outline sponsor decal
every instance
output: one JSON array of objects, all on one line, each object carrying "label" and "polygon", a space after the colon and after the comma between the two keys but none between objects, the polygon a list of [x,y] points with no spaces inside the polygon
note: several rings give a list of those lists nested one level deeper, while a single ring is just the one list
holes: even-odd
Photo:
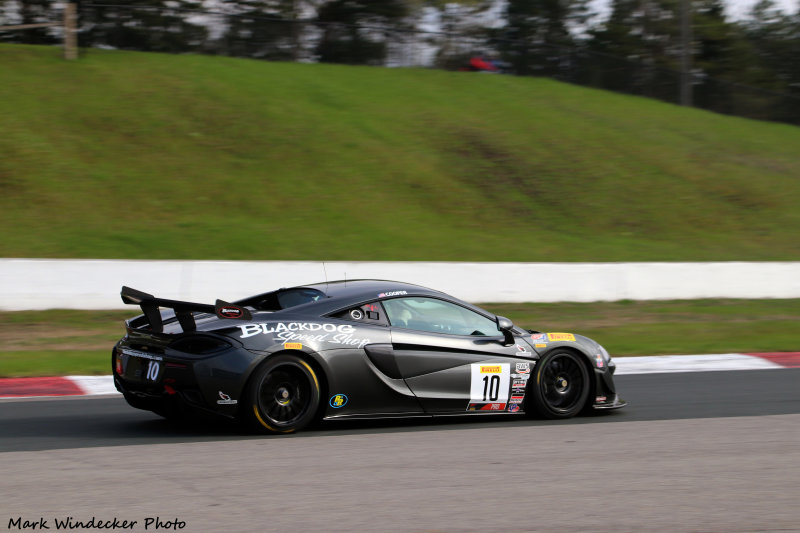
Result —
[{"label": "sponsor decal", "polygon": [[546,348],[547,346],[547,344],[545,343],[537,343],[536,345],[535,343],[535,348]]},{"label": "sponsor decal", "polygon": [[242,331],[241,339],[260,334],[267,334],[287,332],[311,332],[332,333],[336,332],[345,333],[351,333],[355,331],[354,327],[348,324],[340,325],[328,323],[304,323],[293,322],[289,323],[277,323],[273,324],[265,323],[240,325],[238,326]]},{"label": "sponsor decal", "polygon": [[244,315],[244,310],[236,306],[230,305],[225,306],[221,307],[217,310],[217,313],[221,318],[234,319],[242,318]]},{"label": "sponsor decal", "polygon": [[511,387],[513,388],[511,389],[525,389],[526,387],[527,381],[525,380],[519,379],[515,379],[512,383]]},{"label": "sponsor decal", "polygon": [[604,361],[603,357],[599,354],[597,355],[596,356],[596,364],[597,368],[603,368],[604,366]]},{"label": "sponsor decal", "polygon": [[286,343],[293,342],[303,343],[323,342],[361,348],[370,343],[370,339],[352,336],[356,329],[351,325],[324,323],[265,323],[238,325],[242,332],[239,338],[246,338],[261,334],[269,334],[274,336],[276,340]]},{"label": "sponsor decal", "polygon": [[526,347],[516,344],[518,345],[515,345],[517,349],[517,356],[532,356],[532,353],[526,349]]},{"label": "sponsor decal", "polygon": [[490,366],[482,365],[480,367],[480,373],[482,374],[489,373],[494,374],[498,374],[502,372],[502,365],[494,365]]},{"label": "sponsor decal", "polygon": [[524,401],[524,396],[516,395],[512,395],[509,400],[510,405],[511,404],[520,404]]},{"label": "sponsor decal", "polygon": [[516,363],[516,373],[521,374],[529,374],[530,372],[530,364],[526,362],[520,362]]},{"label": "sponsor decal", "polygon": [[124,354],[129,356],[147,359],[157,361],[162,361],[163,357],[161,356],[125,348],[120,351]]},{"label": "sponsor decal", "polygon": [[219,398],[216,403],[220,405],[235,405],[238,403],[237,400],[233,400],[230,396],[221,391],[218,391]]},{"label": "sponsor decal", "polygon": [[302,350],[304,344],[300,343],[284,343],[284,349]]},{"label": "sponsor decal", "polygon": [[513,404],[513,403],[508,406],[508,412],[516,412],[520,411],[520,405],[518,404]]},{"label": "sponsor decal", "polygon": [[491,402],[487,403],[481,402],[474,402],[469,404],[467,411],[505,411],[507,403]]},{"label": "sponsor decal", "polygon": [[330,406],[336,409],[344,407],[348,402],[349,398],[344,394],[335,394],[330,398],[329,403]]},{"label": "sponsor decal", "polygon": [[403,290],[399,290],[401,291],[391,291],[377,294],[379,298],[381,298],[394,296],[405,295],[407,294],[407,291]]},{"label": "sponsor decal", "polygon": [[549,341],[555,342],[560,341],[575,342],[575,338],[573,334],[569,333],[548,333],[547,336]]},{"label": "sponsor decal", "polygon": [[364,316],[363,312],[359,309],[354,309],[349,312],[352,319],[357,320],[361,320]]},{"label": "sponsor decal", "polygon": [[596,396],[595,402],[599,403],[601,402],[605,402],[607,401],[607,397],[605,396]]},{"label": "sponsor decal", "polygon": [[542,333],[537,333],[539,334],[535,334],[531,335],[531,339],[535,342],[545,342],[547,341],[546,334]]}]

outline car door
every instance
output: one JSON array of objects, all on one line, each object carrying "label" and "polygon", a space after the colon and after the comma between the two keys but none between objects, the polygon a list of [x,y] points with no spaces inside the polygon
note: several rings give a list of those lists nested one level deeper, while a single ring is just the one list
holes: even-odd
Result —
[{"label": "car door", "polygon": [[532,365],[518,358],[535,355],[519,344],[504,345],[504,338],[495,320],[455,303],[436,298],[411,296],[384,300],[383,305],[391,325],[392,352],[401,376],[419,400],[427,413],[461,413],[469,411],[518,411],[524,394],[523,375],[526,380]]}]

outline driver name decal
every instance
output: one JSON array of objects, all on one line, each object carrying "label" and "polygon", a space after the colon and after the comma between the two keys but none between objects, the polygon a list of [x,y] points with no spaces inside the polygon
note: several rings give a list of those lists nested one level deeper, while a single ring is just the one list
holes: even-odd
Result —
[{"label": "driver name decal", "polygon": [[377,294],[379,298],[381,298],[394,296],[405,295],[407,294],[407,291],[403,290],[399,290],[395,291],[391,291]]}]

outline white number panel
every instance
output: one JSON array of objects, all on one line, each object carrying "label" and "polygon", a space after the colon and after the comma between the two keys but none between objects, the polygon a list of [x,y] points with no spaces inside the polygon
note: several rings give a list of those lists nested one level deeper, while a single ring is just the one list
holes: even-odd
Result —
[{"label": "white number panel", "polygon": [[510,381],[510,366],[507,362],[500,364],[471,364],[471,381],[470,400],[467,410],[472,411],[505,411],[509,399]]}]

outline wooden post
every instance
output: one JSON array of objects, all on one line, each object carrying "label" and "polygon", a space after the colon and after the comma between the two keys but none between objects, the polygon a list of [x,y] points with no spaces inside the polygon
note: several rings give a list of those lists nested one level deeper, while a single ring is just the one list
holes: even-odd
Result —
[{"label": "wooden post", "polygon": [[74,60],[78,58],[76,31],[76,4],[71,2],[65,4],[64,13],[64,57],[68,60]]},{"label": "wooden post", "polygon": [[680,89],[680,104],[684,106],[693,106],[692,60],[692,54],[693,50],[692,45],[693,38],[691,16],[691,0],[681,0],[680,11],[681,35],[681,66]]}]

